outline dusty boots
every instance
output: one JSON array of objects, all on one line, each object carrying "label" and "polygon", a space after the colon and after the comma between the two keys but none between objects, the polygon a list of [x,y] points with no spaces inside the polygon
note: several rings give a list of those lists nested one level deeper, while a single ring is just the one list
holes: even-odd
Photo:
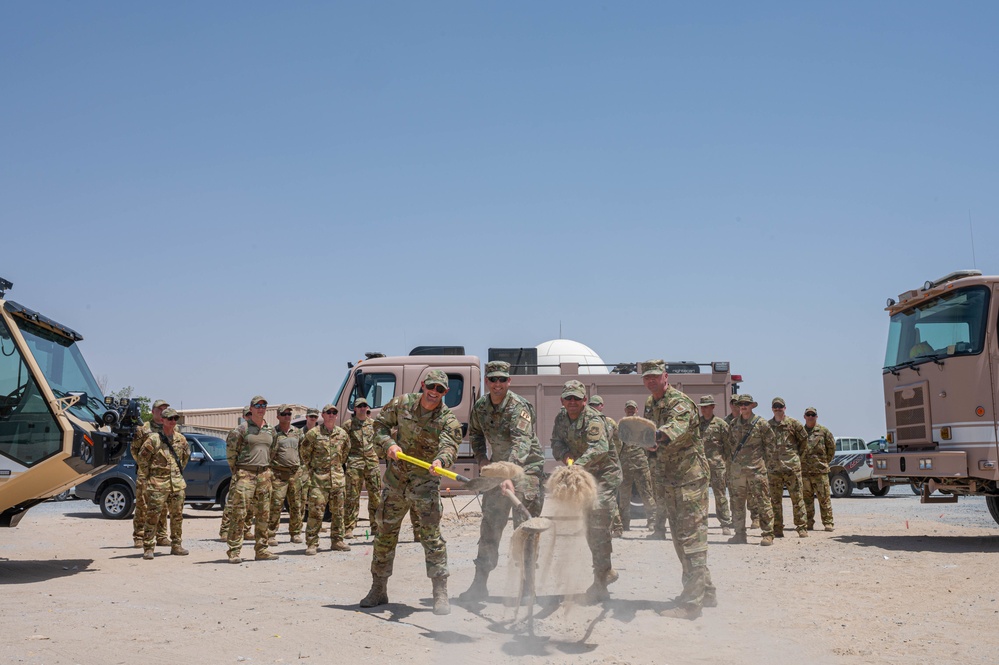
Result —
[{"label": "dusty boots", "polygon": [[604,571],[594,571],[594,581],[585,593],[587,604],[595,604],[604,601],[609,600],[609,592],[607,586],[617,580],[619,576],[615,570],[611,569]]},{"label": "dusty boots", "polygon": [[487,581],[489,573],[478,567],[475,568],[475,576],[471,585],[465,592],[459,594],[458,599],[462,601],[477,601],[482,600],[488,597]]},{"label": "dusty boots", "polygon": [[446,615],[450,614],[450,607],[447,586],[447,576],[431,577],[433,588],[433,613],[436,615]]},{"label": "dusty boots", "polygon": [[359,603],[360,607],[365,608],[375,607],[384,604],[388,603],[387,588],[387,578],[372,575],[372,585],[367,595]]}]

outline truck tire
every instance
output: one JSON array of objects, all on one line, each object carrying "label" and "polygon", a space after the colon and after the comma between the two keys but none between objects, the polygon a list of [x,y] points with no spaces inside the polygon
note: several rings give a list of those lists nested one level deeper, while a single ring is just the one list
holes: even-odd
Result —
[{"label": "truck tire", "polygon": [[986,503],[988,507],[990,513],[993,519],[999,524],[999,496],[986,496]]},{"label": "truck tire", "polygon": [[910,487],[913,493],[918,496],[922,494],[925,481],[919,480],[911,480],[910,483]]},{"label": "truck tire", "polygon": [[853,484],[846,472],[841,471],[830,477],[830,490],[832,498],[845,498],[851,496],[853,491]]},{"label": "truck tire", "polygon": [[892,486],[888,485],[880,489],[876,483],[869,487],[872,494],[877,497],[882,497],[888,494]]},{"label": "truck tire", "polygon": [[102,490],[98,500],[98,504],[104,517],[110,519],[126,519],[132,515],[134,508],[134,497],[131,489],[128,485],[120,483],[112,483]]},{"label": "truck tire", "polygon": [[217,502],[221,510],[225,509],[227,503],[228,497],[231,481],[226,482],[219,488],[217,498]]}]

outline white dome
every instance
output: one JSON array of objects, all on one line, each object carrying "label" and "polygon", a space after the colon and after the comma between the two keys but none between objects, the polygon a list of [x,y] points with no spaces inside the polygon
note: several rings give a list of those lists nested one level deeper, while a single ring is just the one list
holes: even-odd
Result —
[{"label": "white dome", "polygon": [[[609,367],[603,366],[604,362],[599,355],[587,346],[575,341],[564,339],[557,339],[541,343],[536,347],[538,354],[538,374],[559,374],[560,370],[557,365],[564,362],[580,363],[579,374],[609,374]],[[555,365],[552,367],[544,367],[544,365]]]}]

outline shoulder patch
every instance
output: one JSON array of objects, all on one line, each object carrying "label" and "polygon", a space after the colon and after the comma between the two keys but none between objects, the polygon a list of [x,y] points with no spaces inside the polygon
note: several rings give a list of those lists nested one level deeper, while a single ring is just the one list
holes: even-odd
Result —
[{"label": "shoulder patch", "polygon": [[600,440],[604,436],[605,432],[603,424],[598,420],[592,420],[587,427],[587,440],[591,442]]}]

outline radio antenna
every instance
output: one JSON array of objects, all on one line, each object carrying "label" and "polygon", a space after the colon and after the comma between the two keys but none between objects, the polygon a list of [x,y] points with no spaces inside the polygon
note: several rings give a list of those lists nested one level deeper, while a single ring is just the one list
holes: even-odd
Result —
[{"label": "radio antenna", "polygon": [[973,231],[973,227],[970,208],[968,213],[969,223],[969,229],[971,238],[973,261],[973,268],[977,269],[977,263],[976,259],[974,238]]}]

